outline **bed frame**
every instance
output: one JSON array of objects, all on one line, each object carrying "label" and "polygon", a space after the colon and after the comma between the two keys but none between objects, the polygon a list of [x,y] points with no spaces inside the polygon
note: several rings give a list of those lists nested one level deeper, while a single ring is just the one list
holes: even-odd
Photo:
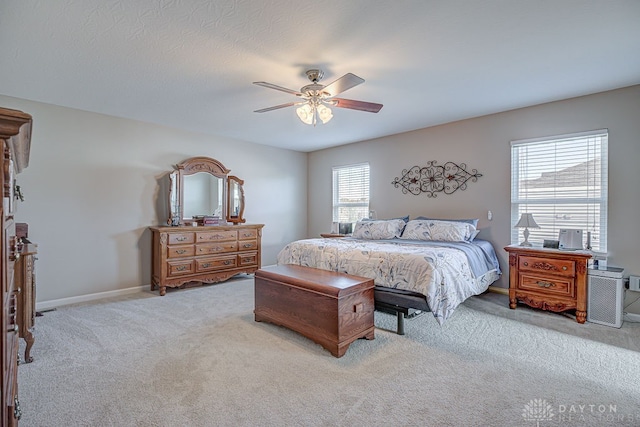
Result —
[{"label": "bed frame", "polygon": [[404,318],[412,318],[425,312],[430,312],[425,295],[413,292],[397,289],[392,289],[379,286],[374,287],[375,310],[396,315],[397,317],[397,329],[396,333],[399,335],[404,335]]}]

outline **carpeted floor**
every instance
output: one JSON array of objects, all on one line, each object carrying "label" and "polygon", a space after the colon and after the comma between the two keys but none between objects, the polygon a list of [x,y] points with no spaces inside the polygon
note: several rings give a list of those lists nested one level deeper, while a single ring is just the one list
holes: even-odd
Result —
[{"label": "carpeted floor", "polygon": [[395,316],[376,312],[376,340],[357,340],[339,360],[317,344],[285,328],[253,321],[253,278],[244,278],[209,286],[168,292],[163,298],[150,291],[95,303],[60,308],[36,319],[34,362],[19,367],[19,394],[23,414],[21,426],[343,426],[362,425],[385,426],[640,426],[640,325],[625,323],[621,330],[593,324],[580,325],[566,316],[523,308],[508,310],[506,296],[491,294],[470,298],[441,328],[429,312],[406,322],[406,336],[395,335]]}]

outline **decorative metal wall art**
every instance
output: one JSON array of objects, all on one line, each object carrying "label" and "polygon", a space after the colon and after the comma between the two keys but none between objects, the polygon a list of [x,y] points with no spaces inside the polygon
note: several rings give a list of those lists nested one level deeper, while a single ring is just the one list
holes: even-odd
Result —
[{"label": "decorative metal wall art", "polygon": [[447,162],[443,165],[436,165],[437,161],[428,161],[427,166],[423,167],[415,166],[409,169],[403,169],[401,177],[397,177],[391,182],[396,188],[401,187],[403,193],[410,193],[416,195],[422,193],[426,193],[428,197],[437,197],[437,193],[451,194],[458,190],[466,190],[468,180],[476,182],[478,178],[482,176],[475,168],[469,172],[465,163],[457,164],[453,162]]}]

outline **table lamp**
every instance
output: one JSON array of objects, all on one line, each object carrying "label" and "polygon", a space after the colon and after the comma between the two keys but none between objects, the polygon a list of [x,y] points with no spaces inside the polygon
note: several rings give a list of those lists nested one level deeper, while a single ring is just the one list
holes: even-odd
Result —
[{"label": "table lamp", "polygon": [[524,237],[524,241],[520,243],[520,246],[525,246],[529,247],[533,245],[528,241],[528,239],[530,233],[528,228],[540,228],[538,224],[535,221],[531,213],[522,213],[520,219],[514,227],[517,228],[525,228],[523,233]]}]

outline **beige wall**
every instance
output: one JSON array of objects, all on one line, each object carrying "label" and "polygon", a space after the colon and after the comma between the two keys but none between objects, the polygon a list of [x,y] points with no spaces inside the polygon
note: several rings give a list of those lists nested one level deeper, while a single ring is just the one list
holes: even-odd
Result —
[{"label": "beige wall", "polygon": [[[640,201],[638,186],[640,182],[640,85],[617,90],[476,118],[310,153],[309,158],[309,235],[314,236],[329,229],[331,221],[331,166],[369,162],[371,167],[371,208],[377,211],[378,218],[406,215],[430,215],[438,217],[480,218],[480,237],[493,242],[499,255],[503,271],[508,271],[507,254],[501,249],[510,243],[510,141],[605,128],[609,128],[609,264],[624,267],[628,273],[640,275],[640,228],[638,224]],[[424,166],[428,160],[462,162],[484,174],[477,182],[468,184],[467,190],[448,195],[441,194],[434,198],[404,194],[390,183],[403,171],[415,165]],[[497,286],[508,287],[506,273]],[[493,220],[488,222],[487,213],[490,209],[493,213]],[[632,311],[640,312],[640,304],[635,304]]]},{"label": "beige wall", "polygon": [[37,268],[37,299],[39,303],[110,291],[115,291],[150,284],[151,236],[147,226],[163,223],[164,194],[159,194],[159,179],[177,163],[194,156],[208,156],[218,159],[235,175],[245,180],[246,218],[248,223],[263,223],[263,265],[274,264],[277,253],[285,243],[306,236],[307,154],[212,136],[184,132],[169,128],[61,107],[0,96],[0,106],[23,110],[32,115],[34,122],[29,166],[17,178],[26,199],[18,205],[17,221],[28,222],[30,239],[39,245]]}]

